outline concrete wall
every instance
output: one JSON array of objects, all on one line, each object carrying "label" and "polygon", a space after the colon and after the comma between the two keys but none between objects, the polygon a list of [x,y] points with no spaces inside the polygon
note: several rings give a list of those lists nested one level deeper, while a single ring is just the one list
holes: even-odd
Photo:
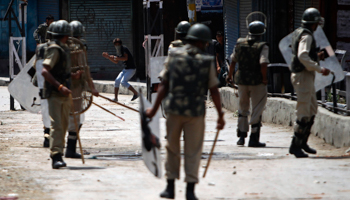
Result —
[{"label": "concrete wall", "polygon": [[[95,88],[100,92],[105,93],[114,93],[114,81],[93,81],[94,83]],[[128,82],[136,89],[134,90],[139,91],[140,87],[142,89],[142,93],[145,97],[147,92],[147,88],[145,83],[133,82]],[[118,93],[120,94],[131,95],[132,93],[131,91],[126,88],[122,86],[120,86],[119,91]]]},{"label": "concrete wall", "polygon": [[[314,125],[312,128],[312,133],[321,138],[325,140],[325,142],[334,145],[335,147],[339,147],[350,146],[350,117],[338,115],[331,112],[319,106]],[[295,112],[296,101],[292,101],[287,99],[281,98],[268,98],[265,111],[263,112],[262,121],[286,126],[292,126],[294,122],[296,117]],[[221,88],[220,91],[222,102],[223,107],[229,110],[234,112],[238,110],[238,104],[239,98],[235,96],[233,88]]]}]

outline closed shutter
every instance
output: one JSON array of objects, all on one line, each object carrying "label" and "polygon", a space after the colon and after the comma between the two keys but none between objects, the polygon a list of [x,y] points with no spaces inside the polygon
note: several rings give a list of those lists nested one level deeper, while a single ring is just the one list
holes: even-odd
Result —
[{"label": "closed shutter", "polygon": [[233,50],[234,47],[239,36],[239,21],[237,0],[227,0],[225,1],[224,2],[224,12],[225,22],[224,20],[225,26],[225,39],[226,37],[225,43],[226,41],[225,48],[225,58],[227,58],[232,54]]},{"label": "closed shutter", "polygon": [[[302,14],[303,16],[304,11],[308,8],[312,6],[312,2],[311,0],[295,0],[294,9],[294,29],[295,29],[301,26]],[[313,1],[315,2],[314,0]]]},{"label": "closed shutter", "polygon": [[[59,12],[59,0],[39,0],[37,1],[38,17],[38,24],[41,24],[46,21],[46,17],[49,15],[52,15],[56,21],[60,19]],[[29,10],[28,11],[29,13]]]},{"label": "closed shutter", "polygon": [[102,57],[102,52],[107,52],[112,55],[116,55],[116,51],[112,42],[114,38],[120,38],[124,44],[130,51],[133,55],[133,43],[132,20],[132,1],[128,0],[86,0],[82,2],[81,0],[70,0],[69,6],[70,20],[79,20],[85,27],[86,32],[84,38],[86,41],[88,49],[88,63],[92,72],[100,71],[109,72],[120,72],[123,68],[121,61],[117,66],[108,60]]},{"label": "closed shutter", "polygon": [[246,18],[252,11],[252,0],[239,0],[240,2],[239,8],[240,12],[240,37],[244,37],[248,34],[248,30],[246,24]]}]

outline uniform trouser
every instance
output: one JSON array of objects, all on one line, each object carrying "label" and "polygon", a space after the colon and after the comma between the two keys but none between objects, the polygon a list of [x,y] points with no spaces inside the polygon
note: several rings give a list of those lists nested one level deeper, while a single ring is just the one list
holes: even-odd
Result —
[{"label": "uniform trouser", "polygon": [[[264,83],[259,85],[238,85],[239,101],[239,109],[238,111],[240,116],[238,119],[238,129],[242,132],[248,132],[249,130],[249,124],[255,124],[260,122],[261,120],[261,116],[266,104],[267,98],[267,87]],[[248,124],[248,118],[246,117],[250,114],[249,110],[250,106],[250,99],[252,103],[252,112],[250,121]]]},{"label": "uniform trouser", "polygon": [[49,114],[51,119],[50,138],[50,150],[51,156],[55,156],[54,155],[59,153],[63,155],[63,151],[65,142],[65,135],[68,128],[69,115],[71,107],[70,101],[69,97],[65,97],[61,96],[55,92],[54,91],[48,99],[49,107]]},{"label": "uniform trouser", "polygon": [[315,77],[315,73],[314,71],[310,71],[304,70],[304,71],[296,73],[292,73],[291,75],[291,79],[294,89],[297,94],[297,102],[296,109],[297,121],[302,121],[306,123],[309,122],[312,116],[316,115],[318,106],[314,84]]},{"label": "uniform trouser", "polygon": [[185,172],[186,176],[185,178],[185,182],[198,182],[198,174],[200,163],[203,143],[204,137],[205,121],[205,116],[189,117],[178,115],[168,114],[166,123],[167,127],[167,143],[166,147],[167,153],[166,163],[165,163],[167,179],[179,179],[180,175],[180,164],[181,160],[180,147],[180,137],[183,129],[184,133],[184,150]]},{"label": "uniform trouser", "polygon": [[46,99],[41,99],[41,111],[43,123],[45,128],[49,128],[51,123],[51,122],[48,109],[48,100]]}]

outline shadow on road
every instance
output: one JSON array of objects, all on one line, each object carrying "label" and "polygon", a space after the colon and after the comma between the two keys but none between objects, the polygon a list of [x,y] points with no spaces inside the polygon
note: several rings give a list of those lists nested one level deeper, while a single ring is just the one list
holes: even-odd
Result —
[{"label": "shadow on road", "polygon": [[308,158],[315,159],[350,159],[350,155],[343,155],[341,156],[324,156],[310,157]]},{"label": "shadow on road", "polygon": [[67,167],[66,169],[73,170],[88,170],[101,169],[105,169],[107,168],[101,167],[94,167],[90,166],[84,167],[79,167],[69,166],[71,167]]}]

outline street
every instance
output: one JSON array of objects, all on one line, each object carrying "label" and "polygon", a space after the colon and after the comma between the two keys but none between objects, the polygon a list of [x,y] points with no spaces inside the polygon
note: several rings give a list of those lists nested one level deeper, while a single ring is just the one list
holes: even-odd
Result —
[{"label": "street", "polygon": [[[51,160],[49,156],[49,148],[42,148],[43,136],[43,125],[41,119],[41,114],[35,114],[24,111],[9,111],[9,94],[6,87],[0,87],[0,198],[12,193],[19,195],[19,199],[51,199],[70,200],[74,199],[145,200],[161,199],[158,194],[166,187],[166,178],[157,179],[148,170],[143,163],[141,155],[139,114],[100,98],[94,98],[94,102],[125,118],[125,122],[93,105],[85,114],[85,121],[81,131],[81,140],[84,151],[89,153],[85,158],[85,164],[79,159],[64,159],[68,167],[57,170],[51,169]],[[238,147],[236,134],[237,118],[234,113],[226,111],[225,116],[226,124],[225,129],[221,131],[219,137],[209,169],[205,178],[202,177],[210,150],[216,133],[215,129],[217,116],[215,108],[212,102],[207,102],[206,127],[206,132],[200,171],[200,182],[196,186],[196,195],[200,200],[269,199],[350,199],[350,155],[345,155],[345,150],[349,147],[335,148],[313,135],[309,137],[309,145],[317,149],[318,153],[307,158],[297,159],[288,152],[292,134],[292,127],[285,127],[273,124],[263,124],[260,142],[266,142],[267,148],[247,148],[248,136],[245,147]],[[184,171],[181,167],[181,179],[176,181],[176,199],[181,200],[185,199]],[[165,147],[165,119],[161,118],[162,166],[164,175]],[[119,95],[119,101],[138,110],[138,100],[131,102],[131,95]],[[113,98],[113,94],[103,94],[109,97]]]}]

